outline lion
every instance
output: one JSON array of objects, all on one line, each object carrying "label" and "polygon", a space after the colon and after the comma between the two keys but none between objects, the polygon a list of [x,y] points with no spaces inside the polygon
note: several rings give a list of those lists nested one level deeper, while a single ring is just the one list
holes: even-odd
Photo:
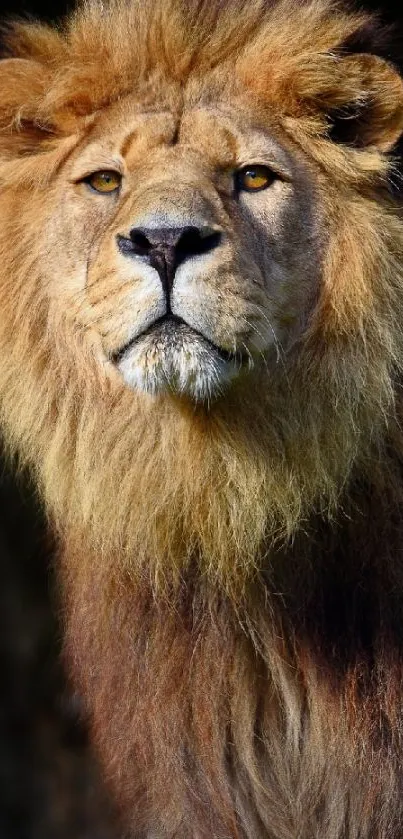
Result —
[{"label": "lion", "polygon": [[94,743],[131,838],[152,839],[401,839],[403,828],[403,437],[402,433],[403,311],[403,221],[400,209],[397,145],[403,131],[403,84],[375,18],[324,0],[188,0],[87,1],[57,27],[22,21],[8,26],[0,69],[0,308],[0,424],[10,454],[31,471],[57,544],[57,566],[65,625],[65,661],[84,700]]}]

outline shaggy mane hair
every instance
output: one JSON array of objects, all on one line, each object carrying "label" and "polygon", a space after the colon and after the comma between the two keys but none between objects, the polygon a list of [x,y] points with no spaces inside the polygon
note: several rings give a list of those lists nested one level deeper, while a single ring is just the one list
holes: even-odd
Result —
[{"label": "shaggy mane hair", "polygon": [[[0,242],[0,418],[8,445],[32,470],[60,544],[60,577],[66,612],[66,656],[87,701],[94,737],[134,837],[143,839],[401,839],[403,828],[402,721],[403,511],[401,395],[403,360],[403,222],[389,185],[396,175],[393,148],[403,129],[403,83],[392,66],[376,56],[377,26],[365,14],[349,12],[326,0],[268,2],[256,0],[162,0],[101,3],[90,0],[58,28],[17,22],[6,30],[5,60],[0,63],[0,180],[4,188]],[[196,90],[209,78],[212,102],[230,80],[251,91],[263,114],[270,112],[321,174],[329,238],[322,254],[322,284],[311,319],[297,347],[264,388],[259,371],[213,406],[193,406],[175,399],[145,397],[104,376],[97,337],[77,328],[73,311],[61,312],[46,283],[46,256],[37,245],[37,231],[52,223],[48,202],[55,176],[77,141],[96,123],[98,112],[135,91],[143,104],[159,101],[177,107],[185,87]]]}]

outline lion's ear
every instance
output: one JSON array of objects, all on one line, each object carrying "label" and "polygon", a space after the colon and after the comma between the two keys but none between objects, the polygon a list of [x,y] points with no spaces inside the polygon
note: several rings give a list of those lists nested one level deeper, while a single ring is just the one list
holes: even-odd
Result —
[{"label": "lion's ear", "polygon": [[36,60],[21,58],[5,58],[0,61],[0,144],[2,149],[9,148],[20,153],[27,151],[39,142],[41,137],[51,129],[45,120],[41,120],[40,115],[41,107],[48,79],[48,75],[44,67]]},{"label": "lion's ear", "polygon": [[384,152],[391,150],[403,132],[403,79],[391,64],[379,57],[367,53],[343,57],[338,57],[332,85],[320,94],[330,125],[329,135],[334,141],[360,147],[373,146]]}]

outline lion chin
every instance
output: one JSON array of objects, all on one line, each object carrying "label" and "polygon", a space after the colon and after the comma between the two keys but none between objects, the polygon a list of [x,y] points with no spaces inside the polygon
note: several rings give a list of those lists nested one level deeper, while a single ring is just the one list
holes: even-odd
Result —
[{"label": "lion chin", "polygon": [[218,347],[183,321],[173,316],[165,316],[144,333],[134,338],[115,355],[114,361],[124,380],[125,384],[131,388],[153,395],[168,393],[187,397],[196,402],[207,402],[219,396],[233,380],[239,376],[247,363],[249,368],[253,365],[252,358],[246,360],[238,354],[233,354]]}]

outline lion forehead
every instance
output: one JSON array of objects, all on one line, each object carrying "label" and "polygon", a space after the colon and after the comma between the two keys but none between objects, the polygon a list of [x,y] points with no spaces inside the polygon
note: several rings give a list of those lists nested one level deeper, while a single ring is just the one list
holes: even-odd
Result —
[{"label": "lion forehead", "polygon": [[[252,162],[275,162],[283,174],[290,176],[297,162],[301,166],[302,156],[290,145],[290,141],[282,127],[272,118],[258,119],[250,104],[245,104],[242,98],[235,99],[233,103],[218,102],[213,106],[206,104],[182,103],[181,109],[167,110],[164,105],[157,102],[149,110],[132,95],[120,102],[105,109],[98,116],[93,128],[73,157],[72,178],[79,177],[83,171],[100,169],[123,162],[129,172],[135,169],[139,171],[139,178],[145,172],[148,180],[150,174],[138,167],[154,164],[153,153],[164,148],[176,148],[179,154],[185,152],[197,162],[212,167],[229,168]],[[155,169],[155,179],[159,179],[159,172]]]}]

